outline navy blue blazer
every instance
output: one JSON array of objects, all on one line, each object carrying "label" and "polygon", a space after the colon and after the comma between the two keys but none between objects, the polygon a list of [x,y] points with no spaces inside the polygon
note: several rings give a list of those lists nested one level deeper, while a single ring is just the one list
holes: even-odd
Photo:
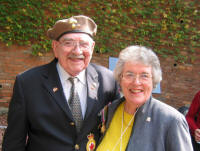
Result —
[{"label": "navy blue blazer", "polygon": [[111,71],[104,67],[93,64],[90,64],[86,70],[87,86],[88,90],[87,99],[87,107],[85,116],[81,130],[79,134],[76,131],[73,118],[63,92],[63,90],[56,67],[57,60],[55,58],[51,63],[37,67],[24,72],[24,73],[17,75],[14,86],[13,95],[9,106],[8,121],[8,126],[3,139],[2,151],[74,151],[75,148],[81,151],[86,151],[86,145],[88,141],[87,137],[90,133],[94,134],[95,140],[98,141],[99,135],[98,125],[99,125],[98,113],[105,105],[119,97],[119,87],[114,79]]}]

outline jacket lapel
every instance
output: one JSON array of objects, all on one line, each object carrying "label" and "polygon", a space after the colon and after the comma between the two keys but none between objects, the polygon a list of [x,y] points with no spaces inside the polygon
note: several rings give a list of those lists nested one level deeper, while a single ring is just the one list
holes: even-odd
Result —
[{"label": "jacket lapel", "polygon": [[108,115],[106,123],[106,128],[107,130],[113,117],[117,107],[120,106],[118,105],[122,103],[121,102],[125,101],[125,99],[123,96],[122,98],[113,102],[112,103],[110,106],[109,108],[108,106]]},{"label": "jacket lapel", "polygon": [[135,146],[136,149],[141,147],[144,142],[144,140],[137,139],[140,138],[142,136],[148,135],[148,131],[145,131],[149,129],[145,127],[148,127],[149,123],[150,121],[151,123],[151,109],[150,109],[152,97],[150,97],[150,98],[144,105],[139,108],[135,116],[135,120],[133,126],[132,131],[126,151],[132,151],[132,147]]},{"label": "jacket lapel", "polygon": [[58,73],[56,67],[57,60],[55,59],[48,65],[47,69],[49,69],[43,75],[44,79],[43,81],[44,87],[51,95],[55,100],[58,105],[67,115],[67,116],[71,118],[71,120],[73,119],[68,105],[64,95],[63,90]]},{"label": "jacket lapel", "polygon": [[98,97],[98,92],[97,92],[99,87],[98,76],[98,75],[94,67],[90,65],[89,65],[86,71],[87,83],[87,108],[85,116],[85,119],[89,117],[90,113],[92,112],[93,106],[97,103]]}]

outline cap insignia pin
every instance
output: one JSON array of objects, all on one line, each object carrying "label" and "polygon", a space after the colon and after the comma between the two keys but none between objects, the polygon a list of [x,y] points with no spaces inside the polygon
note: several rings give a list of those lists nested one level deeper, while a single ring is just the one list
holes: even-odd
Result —
[{"label": "cap insignia pin", "polygon": [[69,21],[70,25],[71,23],[72,29],[76,28],[77,24],[77,20],[73,18],[70,18]]}]

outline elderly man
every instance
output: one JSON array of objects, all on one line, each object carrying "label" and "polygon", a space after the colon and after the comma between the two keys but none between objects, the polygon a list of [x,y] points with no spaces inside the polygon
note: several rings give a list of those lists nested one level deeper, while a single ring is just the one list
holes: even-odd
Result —
[{"label": "elderly man", "polygon": [[57,21],[53,27],[47,31],[47,35],[52,41],[52,46],[55,58],[51,63],[25,71],[24,73],[17,75],[14,87],[13,94],[9,107],[8,122],[8,126],[4,136],[2,147],[4,151],[72,151],[77,150],[84,151],[89,150],[91,151],[95,149],[95,144],[99,137],[98,128],[99,124],[98,113],[108,102],[114,100],[119,97],[118,87],[114,79],[111,71],[101,66],[90,63],[95,45],[93,38],[95,35],[97,30],[97,26],[93,20],[86,16],[81,15],[79,16],[74,16],[70,18]]}]

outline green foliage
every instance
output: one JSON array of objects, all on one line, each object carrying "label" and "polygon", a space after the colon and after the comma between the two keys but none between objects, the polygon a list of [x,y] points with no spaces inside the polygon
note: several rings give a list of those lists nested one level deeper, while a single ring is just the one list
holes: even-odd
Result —
[{"label": "green foliage", "polygon": [[51,48],[51,41],[46,37],[46,32],[58,19],[67,18],[74,15],[83,14],[89,16],[94,19],[98,26],[98,31],[95,39],[96,43],[95,51],[99,53],[109,53],[116,55],[124,48],[129,45],[142,45],[150,47],[158,54],[163,57],[173,56],[175,61],[186,63],[195,59],[195,50],[199,49],[200,33],[200,2],[197,0],[147,0],[85,0],[84,3],[80,0],[61,0],[57,1],[53,0],[0,0],[0,41],[4,42],[8,46],[15,44],[31,46],[34,55],[39,55],[50,50]]}]

